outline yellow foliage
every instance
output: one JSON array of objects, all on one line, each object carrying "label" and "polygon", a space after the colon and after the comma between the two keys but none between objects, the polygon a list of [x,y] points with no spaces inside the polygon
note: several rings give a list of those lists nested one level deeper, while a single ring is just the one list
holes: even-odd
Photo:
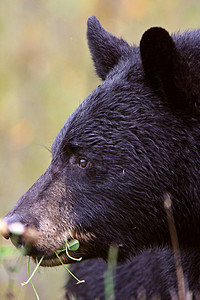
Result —
[{"label": "yellow foliage", "polygon": [[11,128],[10,133],[10,137],[12,142],[16,148],[21,149],[29,145],[32,140],[33,140],[34,136],[34,132],[30,122],[28,120],[24,119],[22,119]]},{"label": "yellow foliage", "polygon": [[148,0],[134,0],[132,1],[126,0],[121,1],[123,2],[121,6],[124,14],[128,17],[132,17],[134,19],[141,19],[143,18],[151,12],[152,8],[152,2]]}]

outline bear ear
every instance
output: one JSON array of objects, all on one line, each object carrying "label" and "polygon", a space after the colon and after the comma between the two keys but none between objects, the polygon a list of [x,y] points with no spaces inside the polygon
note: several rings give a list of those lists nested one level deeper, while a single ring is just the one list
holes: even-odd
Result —
[{"label": "bear ear", "polygon": [[146,31],[143,35],[140,44],[140,50],[142,61],[142,63],[146,78],[152,87],[156,90],[164,94],[168,102],[173,109],[178,110],[185,110],[189,107],[190,89],[190,76],[188,67],[181,57],[172,38],[166,30],[162,28],[157,27],[153,27]]},{"label": "bear ear", "polygon": [[108,32],[102,27],[100,23],[94,15],[88,19],[87,26],[88,24],[87,35],[88,43],[89,47],[95,67],[97,74],[101,79],[105,80],[107,75],[118,62],[122,56],[126,55],[130,51],[131,47],[123,39],[119,39]]}]

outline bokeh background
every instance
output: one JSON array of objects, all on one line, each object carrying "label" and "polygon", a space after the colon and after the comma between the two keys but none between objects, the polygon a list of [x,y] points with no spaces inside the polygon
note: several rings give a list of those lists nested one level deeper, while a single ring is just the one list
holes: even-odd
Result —
[{"label": "bokeh background", "polygon": [[[26,0],[0,0],[0,217],[4,216],[12,207],[19,198],[45,170],[51,159],[51,154],[46,148],[50,148],[56,134],[71,113],[94,88],[100,81],[95,75],[87,46],[86,35],[86,26],[87,18],[91,15],[96,15],[106,29],[114,34],[125,39],[131,43],[138,43],[143,32],[151,26],[163,26],[170,32],[175,32],[200,27],[200,0],[175,0],[171,1],[155,0]],[[36,299],[31,286],[21,287],[21,283],[27,278],[26,268],[27,260],[17,255],[5,255],[1,252],[2,246],[8,246],[9,242],[0,237],[0,299],[18,299],[27,300]],[[63,287],[65,283],[66,273],[62,266],[54,269],[42,269],[38,272],[33,280],[41,299],[62,299]]]}]

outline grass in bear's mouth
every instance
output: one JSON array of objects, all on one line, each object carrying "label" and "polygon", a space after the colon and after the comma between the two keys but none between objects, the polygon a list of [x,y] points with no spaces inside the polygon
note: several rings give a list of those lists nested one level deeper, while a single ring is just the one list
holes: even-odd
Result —
[{"label": "grass in bear's mouth", "polygon": [[75,258],[71,256],[70,255],[68,251],[68,250],[71,251],[77,251],[79,248],[80,244],[78,240],[74,239],[73,240],[67,241],[65,244],[64,248],[60,250],[57,250],[55,253],[58,258],[57,254],[59,254],[64,251],[65,251],[67,256],[72,260],[77,261],[81,261],[82,259],[82,257],[78,258]]},{"label": "grass in bear's mouth", "polygon": [[[70,256],[68,250],[71,251],[77,251],[80,245],[78,240],[74,239],[75,240],[71,240],[65,243],[65,247],[61,250],[59,250],[55,251],[55,254],[61,264],[68,272],[77,282],[77,284],[83,283],[86,281],[84,280],[79,280],[64,264],[59,256],[60,253],[65,251],[67,256],[71,259],[74,260],[79,261],[82,259],[81,257],[77,259],[78,258],[72,258],[74,257]],[[36,266],[34,270],[30,276],[30,257],[29,257],[27,266],[28,280],[20,284],[23,286],[29,283],[30,282],[32,286],[34,292],[36,296],[37,300],[39,300],[39,297],[35,288],[33,284],[32,279],[35,274],[39,268],[44,258],[46,257],[42,256],[39,261],[39,263],[37,257],[36,258]]]},{"label": "grass in bear's mouth", "polygon": [[73,251],[77,251],[79,248],[80,244],[78,240],[74,239],[65,243],[65,245],[64,249],[55,251],[55,254],[57,257],[62,266],[66,269],[69,273],[77,282],[77,284],[83,283],[86,281],[84,280],[80,280],[66,267],[59,256],[60,253],[64,251],[65,251],[67,256],[71,259],[77,261],[81,261],[82,259],[82,257],[78,258],[78,259],[71,256],[69,254],[68,250]]}]

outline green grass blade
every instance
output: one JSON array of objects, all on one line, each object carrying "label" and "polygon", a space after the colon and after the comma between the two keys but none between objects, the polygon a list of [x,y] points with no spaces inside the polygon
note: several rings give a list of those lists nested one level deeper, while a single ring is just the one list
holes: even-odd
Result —
[{"label": "green grass blade", "polygon": [[57,253],[55,251],[55,254],[60,262],[63,266],[68,272],[77,282],[77,284],[83,283],[86,281],[84,280],[80,280],[66,267],[62,261]]},{"label": "green grass blade", "polygon": [[75,258],[69,255],[71,254],[68,253],[67,246],[66,248],[65,252],[66,250],[66,255],[71,259],[75,261],[81,261],[82,259],[82,257],[78,258]]},{"label": "green grass blade", "polygon": [[[42,256],[39,262],[31,275],[26,282],[21,283],[22,287],[23,286],[29,283],[35,274],[39,267],[42,262],[42,261],[44,257],[45,256]],[[30,258],[29,256],[28,267],[28,271],[29,269],[30,262]]]},{"label": "green grass blade", "polygon": [[[41,300],[39,298],[39,295],[38,295],[36,290],[31,279],[30,280],[30,282],[34,292],[36,296],[37,300]],[[28,271],[27,269],[28,273],[28,277],[30,278],[30,273],[29,267],[30,263],[30,258],[29,256],[28,267]]]}]

